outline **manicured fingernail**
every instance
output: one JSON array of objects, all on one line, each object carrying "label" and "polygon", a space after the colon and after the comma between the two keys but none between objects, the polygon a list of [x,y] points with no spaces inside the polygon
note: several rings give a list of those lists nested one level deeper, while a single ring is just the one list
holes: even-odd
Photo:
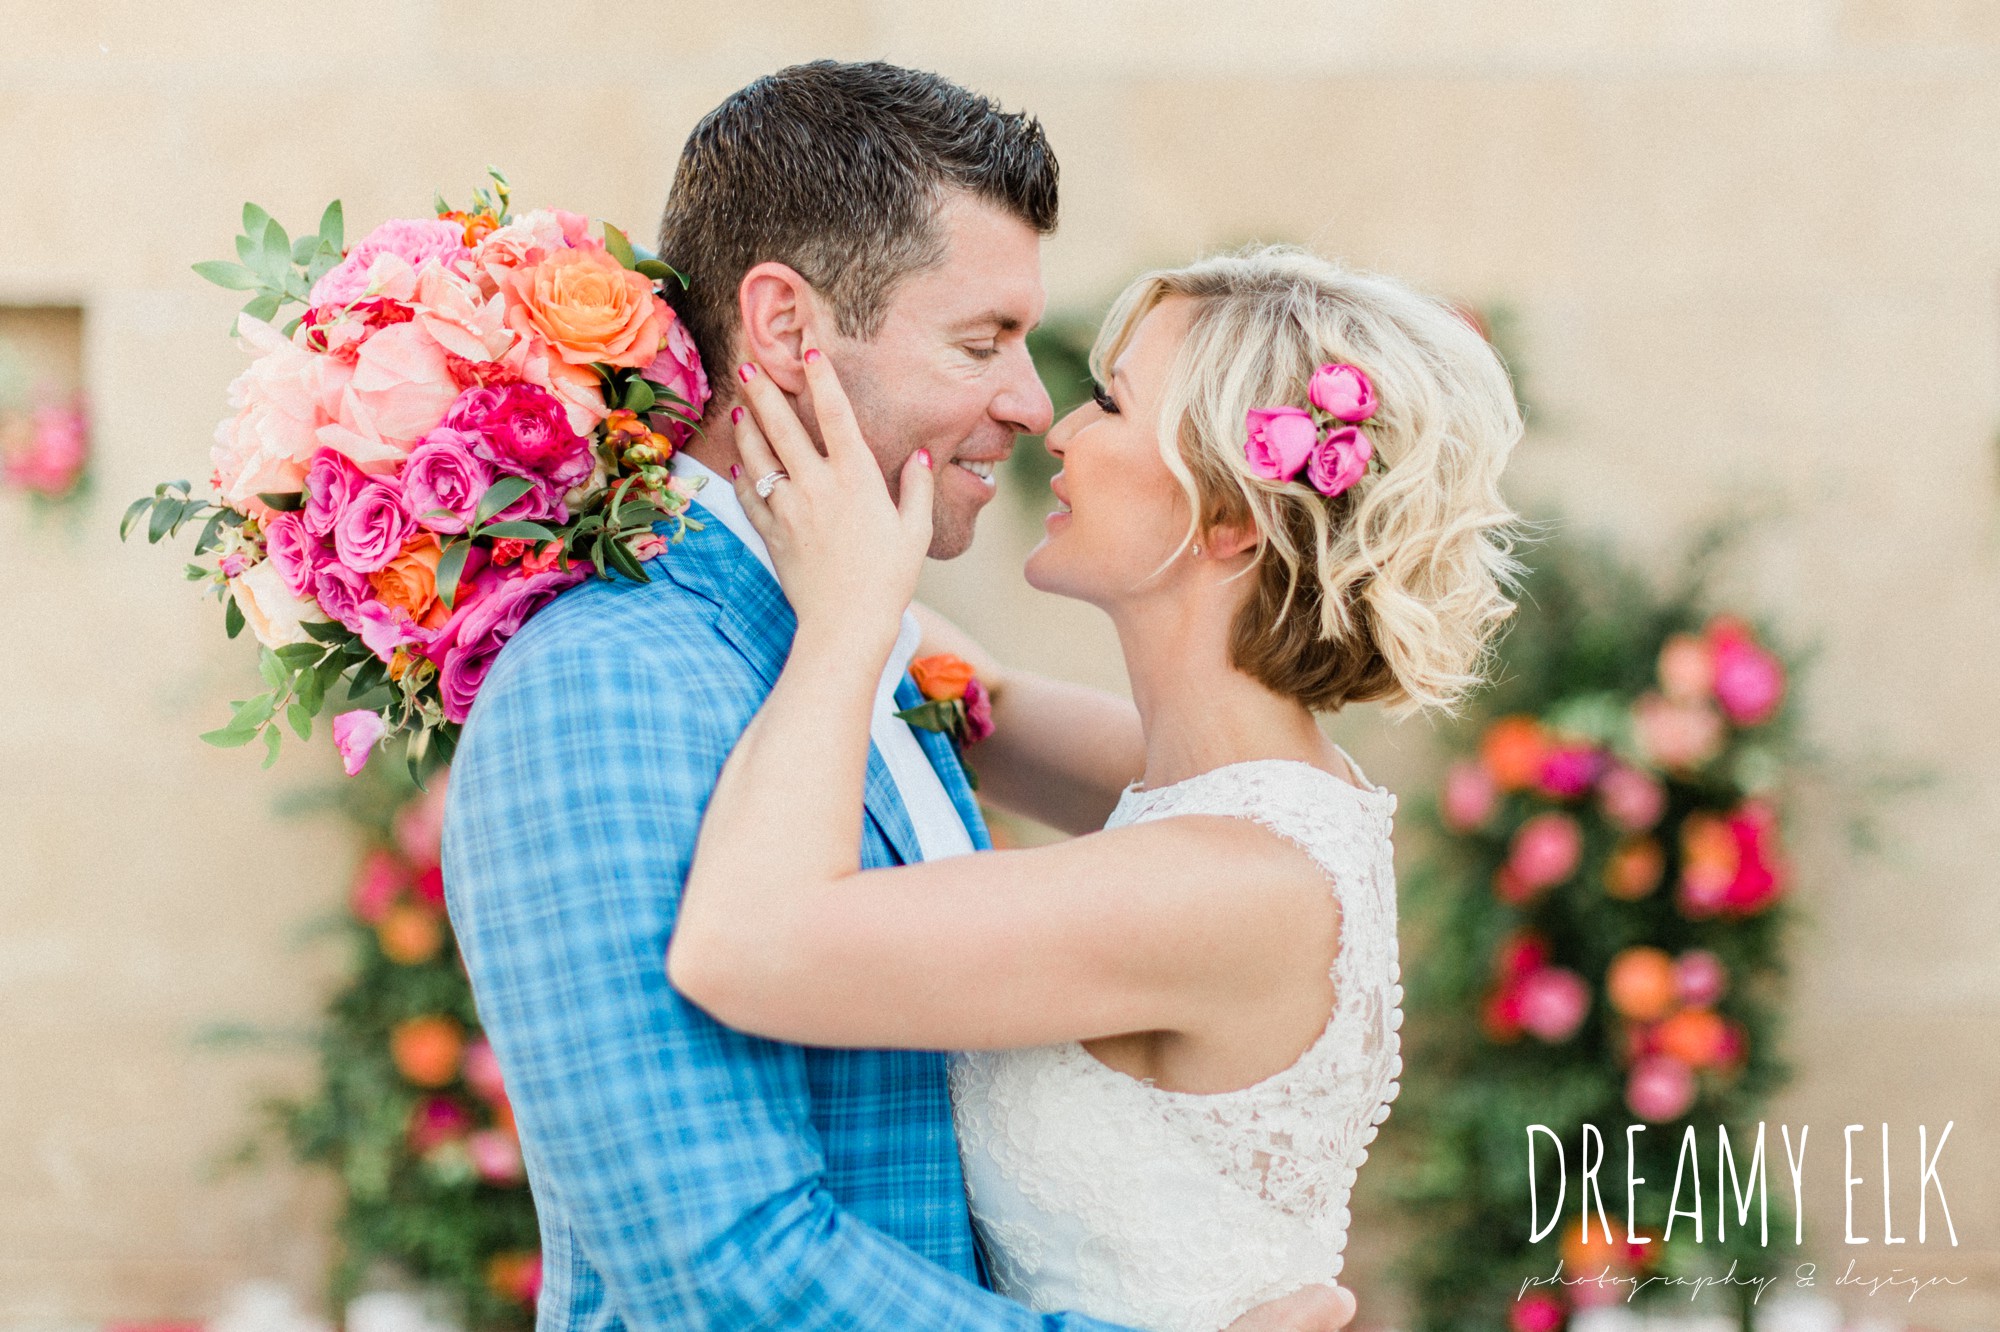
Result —
[{"label": "manicured fingernail", "polygon": [[745,414],[743,406],[737,406],[731,409],[731,418],[732,424],[740,424]]},{"label": "manicured fingernail", "polygon": [[933,467],[932,457],[928,450],[919,448],[916,455],[921,462],[927,469]]},{"label": "manicured fingernail", "polygon": [[739,465],[732,464],[730,470],[730,474],[732,481],[740,479],[741,469]]},{"label": "manicured fingernail", "polygon": [[738,373],[741,380],[746,383],[755,377],[758,371],[754,364],[746,362],[738,366]]},{"label": "manicured fingernail", "polygon": [[820,358],[821,354],[817,348],[810,348],[805,351],[803,359],[808,364],[816,363]]}]

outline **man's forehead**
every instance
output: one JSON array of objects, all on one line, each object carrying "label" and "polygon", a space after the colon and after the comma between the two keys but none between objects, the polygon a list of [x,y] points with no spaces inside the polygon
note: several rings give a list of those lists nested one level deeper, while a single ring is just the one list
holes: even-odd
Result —
[{"label": "man's forehead", "polygon": [[1009,332],[1030,329],[1040,321],[1046,301],[1040,262],[1040,235],[1013,214],[965,194],[949,199],[940,211],[940,224],[945,234],[946,252],[941,261],[907,278],[895,303],[901,305],[908,297],[914,314],[919,301],[924,315],[954,329]]}]

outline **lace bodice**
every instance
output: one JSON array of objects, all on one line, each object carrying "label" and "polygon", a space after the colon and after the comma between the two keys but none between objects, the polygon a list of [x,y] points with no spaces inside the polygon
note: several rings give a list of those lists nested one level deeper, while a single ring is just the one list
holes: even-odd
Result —
[{"label": "lace bodice", "polygon": [[1297,844],[1323,868],[1341,909],[1333,1011],[1321,1036],[1292,1066],[1245,1089],[1215,1094],[1169,1092],[1111,1069],[1077,1043],[956,1056],[950,1073],[957,1129],[973,1214],[998,1290],[1038,1311],[1069,1309],[1156,1332],[1214,1332],[1255,1304],[1339,1274],[1352,1184],[1397,1090],[1401,1014],[1391,833],[1396,797],[1382,787],[1358,787],[1310,765],[1281,759],[1228,765],[1169,787],[1125,792],[1107,827],[1193,814],[1249,817]]}]

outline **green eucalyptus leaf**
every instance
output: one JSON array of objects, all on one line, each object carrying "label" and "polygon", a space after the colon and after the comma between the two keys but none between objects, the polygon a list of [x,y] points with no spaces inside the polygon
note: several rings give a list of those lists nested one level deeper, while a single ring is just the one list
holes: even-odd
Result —
[{"label": "green eucalyptus leaf", "polygon": [[636,270],[639,261],[628,238],[620,229],[607,222],[603,226],[605,248],[624,268]]},{"label": "green eucalyptus leaf", "polygon": [[270,220],[270,214],[263,208],[253,203],[245,202],[242,212],[242,226],[245,234],[252,237],[260,236],[266,223]]},{"label": "green eucalyptus leaf", "polygon": [[306,496],[301,492],[264,492],[258,494],[258,499],[275,511],[286,512],[294,512],[302,510],[305,506]]},{"label": "green eucalyptus leaf", "polygon": [[627,386],[622,405],[625,410],[640,414],[644,414],[652,409],[657,399],[654,386],[644,379],[635,377]]},{"label": "green eucalyptus leaf", "polygon": [[524,478],[513,476],[503,476],[496,480],[481,499],[475,511],[475,526],[482,527],[496,515],[517,501],[532,488],[532,483]]},{"label": "green eucalyptus leaf", "polygon": [[281,296],[274,292],[266,291],[250,301],[243,308],[241,312],[261,321],[268,322],[275,317],[282,304]]},{"label": "green eucalyptus leaf", "polygon": [[529,521],[518,520],[495,524],[482,528],[481,534],[487,536],[544,542],[557,539],[557,533],[542,524]]},{"label": "green eucalyptus leaf", "polygon": [[470,541],[461,541],[448,546],[441,556],[434,575],[438,596],[448,608],[455,608],[458,587],[471,546]]},{"label": "green eucalyptus leaf", "polygon": [[274,725],[266,728],[263,732],[266,749],[266,756],[261,765],[266,771],[273,766],[277,760],[282,742],[282,729]]},{"label": "green eucalyptus leaf", "polygon": [[295,700],[287,709],[287,720],[292,730],[301,741],[310,741],[313,719],[313,710],[305,706],[303,700]]},{"label": "green eucalyptus leaf", "polygon": [[199,738],[209,745],[220,748],[228,748],[241,747],[250,743],[256,736],[255,730],[239,730],[232,725],[201,734]]},{"label": "green eucalyptus leaf", "polygon": [[142,497],[129,505],[121,519],[118,530],[121,540],[127,539],[133,526],[154,502],[153,497]]},{"label": "green eucalyptus leaf", "polygon": [[215,285],[232,290],[255,290],[260,284],[258,276],[243,265],[226,261],[202,261],[191,266],[195,273]]},{"label": "green eucalyptus leaf", "polygon": [[319,223],[318,236],[322,245],[331,247],[336,254],[344,248],[344,214],[342,202],[336,199],[330,203],[324,211]]},{"label": "green eucalyptus leaf", "polygon": [[318,238],[314,236],[302,236],[293,240],[291,248],[291,261],[293,265],[302,267],[308,263],[318,248]]},{"label": "green eucalyptus leaf", "polygon": [[266,648],[259,653],[259,671],[265,682],[275,690],[283,687],[290,676],[291,672],[272,649]]},{"label": "green eucalyptus leaf", "polygon": [[262,230],[261,224],[254,232],[246,228],[245,233],[236,237],[234,243],[239,260],[251,271],[258,268]]}]

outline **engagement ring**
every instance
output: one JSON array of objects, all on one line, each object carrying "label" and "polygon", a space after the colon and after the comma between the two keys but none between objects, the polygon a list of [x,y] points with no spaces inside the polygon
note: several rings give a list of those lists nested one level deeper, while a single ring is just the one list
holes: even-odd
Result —
[{"label": "engagement ring", "polygon": [[758,498],[767,500],[779,482],[789,479],[787,473],[780,469],[771,471],[760,478],[755,482],[754,488]]}]

